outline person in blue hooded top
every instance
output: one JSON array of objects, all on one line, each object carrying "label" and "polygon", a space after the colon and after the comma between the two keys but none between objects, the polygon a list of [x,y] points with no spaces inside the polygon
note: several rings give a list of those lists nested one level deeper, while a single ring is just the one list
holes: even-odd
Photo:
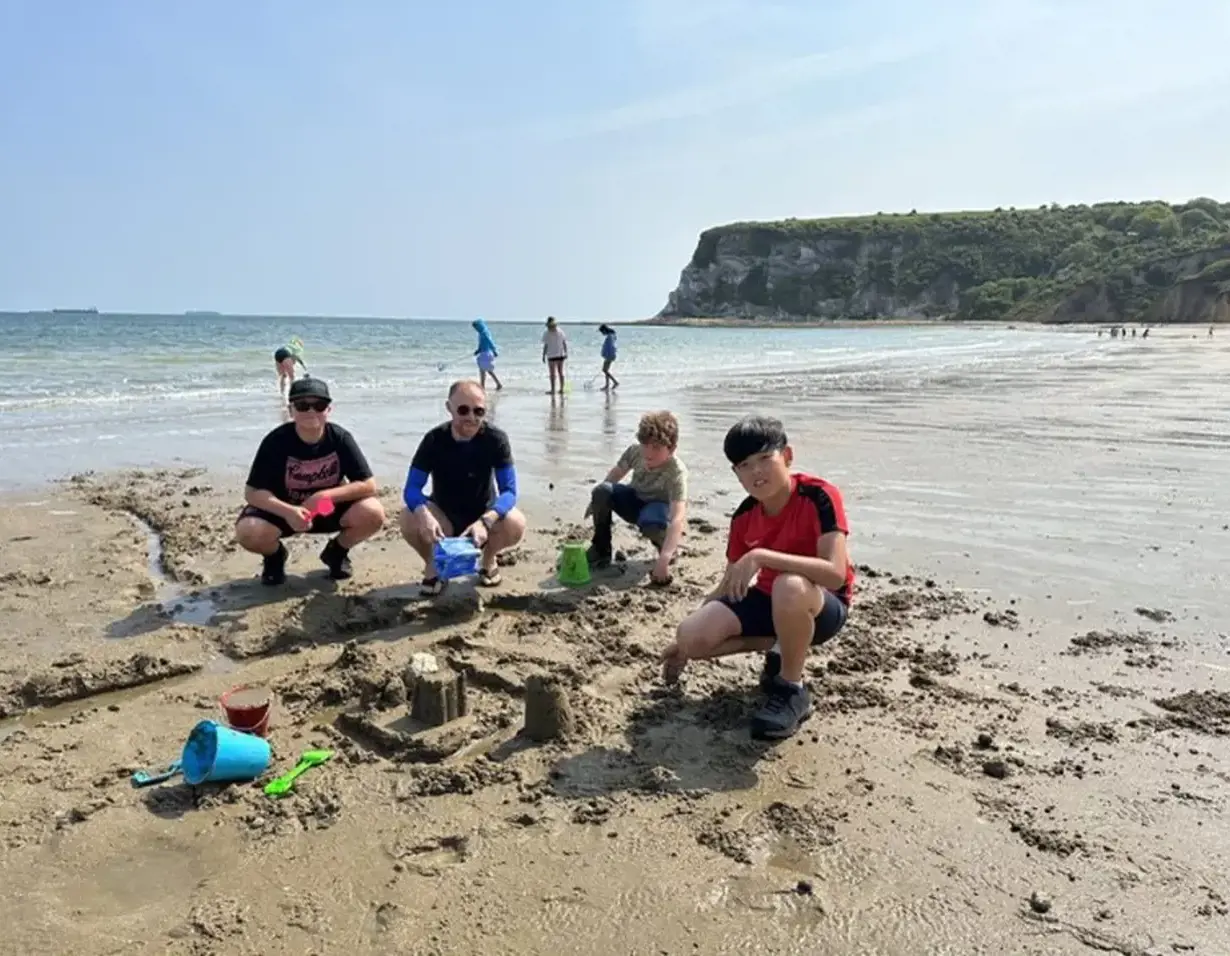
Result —
[{"label": "person in blue hooded top", "polygon": [[498,356],[498,351],[489,329],[482,317],[472,321],[472,326],[478,334],[478,341],[475,355],[480,377],[480,384],[485,390],[488,374],[495,384],[497,390],[502,390],[502,385],[495,371],[495,360]]},{"label": "person in blue hooded top", "polygon": [[611,374],[610,369],[617,356],[616,331],[608,325],[603,324],[598,327],[604,337],[601,349],[601,356],[603,360],[602,373],[604,377],[604,391],[619,387],[619,381]]}]

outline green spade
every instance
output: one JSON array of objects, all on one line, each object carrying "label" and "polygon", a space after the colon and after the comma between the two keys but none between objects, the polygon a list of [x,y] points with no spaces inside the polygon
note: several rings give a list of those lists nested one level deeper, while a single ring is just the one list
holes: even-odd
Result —
[{"label": "green spade", "polygon": [[306,771],[327,761],[333,756],[333,750],[320,750],[307,750],[303,752],[298,763],[293,769],[268,783],[264,789],[264,794],[272,796],[283,796],[292,790],[295,779]]}]

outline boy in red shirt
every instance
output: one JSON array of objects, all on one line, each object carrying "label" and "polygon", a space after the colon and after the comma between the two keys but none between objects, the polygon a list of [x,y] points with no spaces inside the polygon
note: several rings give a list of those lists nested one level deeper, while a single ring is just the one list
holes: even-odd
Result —
[{"label": "boy in red shirt", "polygon": [[675,640],[662,652],[663,675],[668,684],[679,680],[688,660],[718,657],[740,652],[763,652],[765,659],[760,684],[767,698],[752,718],[752,735],[766,740],[790,737],[810,712],[810,696],[802,680],[808,648],[833,638],[845,623],[855,576],[847,551],[848,526],[840,491],[821,478],[789,471],[793,456],[782,422],[769,417],[749,416],[730,428],[723,449],[748,497],[733,514],[727,548],[728,564],[721,582],[699,607],[679,624]]}]

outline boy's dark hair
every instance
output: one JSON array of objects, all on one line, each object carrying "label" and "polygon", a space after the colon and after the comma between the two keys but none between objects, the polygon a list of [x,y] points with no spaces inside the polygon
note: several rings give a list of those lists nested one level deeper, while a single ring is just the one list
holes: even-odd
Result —
[{"label": "boy's dark hair", "polygon": [[677,448],[679,439],[679,425],[676,416],[668,410],[645,413],[640,420],[637,433],[637,440],[639,444],[655,443],[671,449]]},{"label": "boy's dark hair", "polygon": [[753,455],[784,450],[788,443],[788,438],[782,422],[778,419],[766,416],[746,416],[729,429],[724,439],[724,453],[732,465],[737,465]]},{"label": "boy's dark hair", "polygon": [[609,325],[605,324],[601,324],[598,328],[599,332],[605,335],[614,333],[614,331]]}]

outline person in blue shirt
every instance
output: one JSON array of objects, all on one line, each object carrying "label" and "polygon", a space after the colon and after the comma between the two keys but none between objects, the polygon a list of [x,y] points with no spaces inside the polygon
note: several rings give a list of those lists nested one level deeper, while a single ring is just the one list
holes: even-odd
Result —
[{"label": "person in blue shirt", "polygon": [[477,318],[472,322],[472,326],[478,334],[478,340],[475,354],[480,377],[479,384],[485,389],[488,374],[494,382],[497,390],[502,390],[502,384],[495,372],[495,359],[499,356],[495,343],[488,327],[482,318]]},{"label": "person in blue shirt", "polygon": [[616,331],[605,323],[598,327],[604,337],[601,349],[601,356],[603,360],[602,374],[604,375],[604,391],[619,387],[619,381],[611,374],[610,369],[617,356]]},{"label": "person in blue shirt", "polygon": [[[526,519],[517,507],[517,478],[508,434],[486,421],[486,394],[478,382],[464,379],[451,385],[445,405],[451,419],[427,431],[413,457],[403,494],[405,509],[398,518],[402,536],[426,562],[420,590],[425,595],[437,595],[444,589],[435,564],[434,549],[436,542],[445,537],[468,536],[482,552],[478,583],[492,588],[501,582],[497,554],[520,543],[526,529]],[[429,479],[432,486],[430,494],[425,490]]]}]

